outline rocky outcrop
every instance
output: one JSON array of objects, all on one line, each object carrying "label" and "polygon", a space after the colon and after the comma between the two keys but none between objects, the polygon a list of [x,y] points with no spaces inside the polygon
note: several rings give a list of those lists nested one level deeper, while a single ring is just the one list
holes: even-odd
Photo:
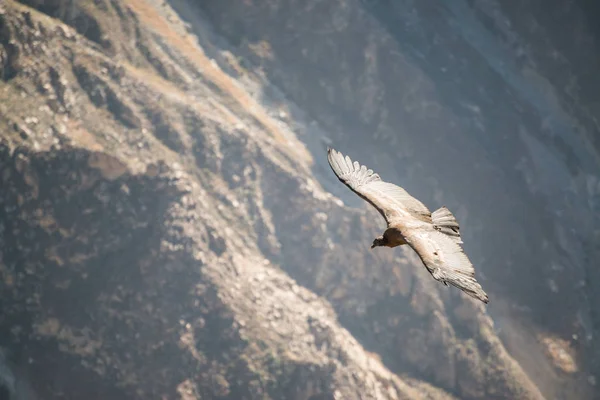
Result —
[{"label": "rocky outcrop", "polygon": [[27,372],[34,377],[34,386],[42,398],[177,398],[358,398],[411,398],[437,393],[436,398],[451,398],[435,390],[407,384],[386,370],[379,361],[369,356],[353,337],[338,325],[334,311],[324,301],[298,285],[254,251],[245,248],[234,233],[222,236],[195,198],[203,196],[194,182],[162,165],[151,165],[144,174],[131,174],[124,163],[107,155],[69,147],[36,154],[20,148],[12,152],[4,145],[1,156],[3,176],[2,213],[2,265],[4,310],[2,320],[3,336],[26,363]]},{"label": "rocky outcrop", "polygon": [[[435,205],[447,204],[469,228],[464,230],[466,247],[482,274],[483,284],[494,298],[510,299],[507,305],[491,304],[489,310],[504,329],[505,339],[520,362],[527,363],[531,353],[519,346],[534,343],[540,353],[546,347],[537,339],[538,333],[560,337],[577,351],[584,372],[573,380],[572,389],[585,386],[593,391],[598,358],[596,313],[595,266],[599,202],[598,179],[599,152],[595,115],[598,82],[591,71],[597,70],[597,30],[590,20],[594,7],[586,2],[511,5],[493,1],[444,1],[414,2],[318,0],[304,3],[208,1],[196,8],[196,14],[213,21],[216,30],[231,40],[235,52],[244,56],[266,76],[265,86],[273,84],[299,106],[293,113],[316,121],[307,131],[324,130],[337,147],[361,152],[361,161],[382,173],[386,172],[422,199],[435,199]],[[533,363],[529,371],[550,397],[560,397],[553,382],[563,379]],[[171,2],[182,11],[192,9],[191,2],[176,0]],[[326,186],[330,178],[319,174],[327,168],[318,164],[313,170]],[[181,13],[193,25],[194,13]]]},{"label": "rocky outcrop", "polygon": [[[540,399],[543,395],[503,345],[485,308],[431,280],[412,252],[368,252],[367,246],[380,228],[373,210],[349,208],[320,185],[324,145],[308,137],[310,121],[258,74],[238,63],[206,21],[197,26],[204,34],[194,37],[170,6],[149,0],[64,2],[6,2],[0,10],[0,50],[3,81],[0,85],[0,182],[0,266],[3,312],[0,316],[0,346],[11,348],[11,362],[39,398],[324,399],[444,399],[457,398]],[[291,110],[294,124],[287,124],[284,109]]]}]

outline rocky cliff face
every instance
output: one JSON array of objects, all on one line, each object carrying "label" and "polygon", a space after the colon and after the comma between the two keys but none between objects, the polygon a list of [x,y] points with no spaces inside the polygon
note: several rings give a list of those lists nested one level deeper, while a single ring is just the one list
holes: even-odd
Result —
[{"label": "rocky cliff face", "polygon": [[[204,2],[200,9],[226,37],[299,107],[340,147],[359,152],[363,161],[381,173],[387,172],[420,198],[448,205],[469,228],[465,232],[465,246],[483,273],[483,284],[498,300],[488,307],[508,346],[540,387],[552,387],[552,372],[539,367],[541,358],[531,356],[540,334],[559,337],[575,348],[587,374],[596,375],[600,352],[593,337],[598,333],[595,259],[598,254],[599,203],[597,97],[598,39],[594,21],[598,10],[589,2],[537,2],[508,6],[495,1],[316,1],[306,2]],[[330,181],[327,168],[318,164],[312,169],[325,183]],[[353,201],[340,187],[340,197]],[[190,2],[174,1],[182,9]]]},{"label": "rocky cliff face", "polygon": [[[460,119],[443,102],[425,104],[422,90],[435,91],[421,69],[397,54],[382,62],[392,38],[374,8],[343,2],[269,3],[271,8],[207,2],[201,11],[184,2],[165,3],[151,0],[27,1],[0,4],[0,261],[1,289],[0,345],[8,350],[0,361],[1,390],[15,398],[316,399],[492,399],[591,398],[590,371],[577,346],[560,339],[568,330],[544,323],[541,304],[554,298],[540,291],[547,300],[523,300],[542,320],[522,319],[500,306],[519,294],[537,271],[523,268],[521,280],[509,282],[510,263],[500,272],[493,272],[506,237],[510,224],[491,231],[489,241],[474,241],[489,221],[481,209],[500,203],[494,222],[520,199],[526,184],[500,176],[507,186],[502,197],[467,209],[458,207],[458,193],[472,194],[477,184],[490,177],[483,172],[465,173],[478,156],[484,172],[490,149],[460,132]],[[345,197],[344,189],[324,173],[324,127],[367,165],[390,171],[405,166],[400,175],[414,194],[453,206],[464,225],[468,251],[472,252],[509,336],[502,341],[485,307],[433,281],[410,251],[366,251],[382,225],[373,209],[348,207],[327,191]],[[422,137],[407,134],[418,122],[452,126],[446,136],[432,130]],[[515,228],[512,258],[538,242]],[[536,367],[515,361],[504,345],[527,352]],[[413,71],[412,87],[394,87],[386,80]],[[277,42],[276,30],[305,41],[304,47]],[[525,224],[532,206],[529,202],[516,211]],[[574,303],[569,303],[554,311],[565,321]],[[304,38],[329,25],[321,42]],[[416,183],[429,174],[434,193]],[[374,128],[377,136],[359,135],[355,127]],[[406,135],[391,135],[400,116]],[[437,162],[417,158],[430,148]],[[229,44],[246,44],[254,56]],[[464,154],[470,155],[457,166],[451,161]],[[248,12],[265,23],[252,25]],[[400,92],[408,98],[403,104],[395,101]]]}]

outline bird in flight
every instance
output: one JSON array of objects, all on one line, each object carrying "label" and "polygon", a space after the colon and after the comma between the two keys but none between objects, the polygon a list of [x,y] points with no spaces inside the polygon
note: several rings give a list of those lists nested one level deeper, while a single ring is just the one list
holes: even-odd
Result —
[{"label": "bird in flight", "polygon": [[431,275],[446,286],[450,284],[460,289],[469,295],[487,304],[489,298],[476,279],[474,267],[461,247],[462,242],[459,230],[459,225],[455,217],[445,206],[432,212],[423,204],[399,186],[383,181],[377,173],[333,149],[328,148],[328,162],[338,179],[359,196],[376,208],[386,221],[387,228],[382,235],[374,239],[370,249],[380,246],[393,247],[407,244],[416,252]]}]

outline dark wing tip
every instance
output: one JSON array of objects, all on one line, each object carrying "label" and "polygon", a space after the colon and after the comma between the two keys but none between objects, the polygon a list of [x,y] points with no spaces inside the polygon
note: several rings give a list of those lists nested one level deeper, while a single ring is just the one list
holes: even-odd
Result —
[{"label": "dark wing tip", "polygon": [[482,289],[480,284],[473,278],[473,287],[466,287],[459,285],[454,285],[456,286],[467,294],[476,299],[481,301],[487,305],[489,301],[489,298],[486,292]]},{"label": "dark wing tip", "polygon": [[327,149],[327,156],[328,160],[331,160],[332,154],[333,153],[335,153],[335,150],[332,148],[328,146]]},{"label": "dark wing tip", "polygon": [[327,153],[328,159],[332,159],[330,158],[335,155],[340,153],[336,151],[336,150],[328,146],[327,149]]},{"label": "dark wing tip", "polygon": [[472,293],[468,292],[466,293],[477,299],[481,301],[486,304],[488,304],[489,300],[488,294],[484,292],[483,289],[479,288],[480,289],[473,292]]},{"label": "dark wing tip", "polygon": [[340,180],[343,182],[342,178],[339,176],[341,176],[343,172],[337,164],[339,164],[339,162],[334,162],[334,157],[338,157],[341,153],[338,152],[334,149],[328,146],[327,156],[328,162],[331,168],[335,174],[338,178]]}]

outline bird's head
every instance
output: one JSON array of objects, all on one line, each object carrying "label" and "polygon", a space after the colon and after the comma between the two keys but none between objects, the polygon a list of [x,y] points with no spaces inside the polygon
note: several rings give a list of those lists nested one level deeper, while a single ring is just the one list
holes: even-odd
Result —
[{"label": "bird's head", "polygon": [[371,248],[372,249],[379,246],[385,246],[386,241],[384,237],[382,236],[377,236],[373,241]]}]

